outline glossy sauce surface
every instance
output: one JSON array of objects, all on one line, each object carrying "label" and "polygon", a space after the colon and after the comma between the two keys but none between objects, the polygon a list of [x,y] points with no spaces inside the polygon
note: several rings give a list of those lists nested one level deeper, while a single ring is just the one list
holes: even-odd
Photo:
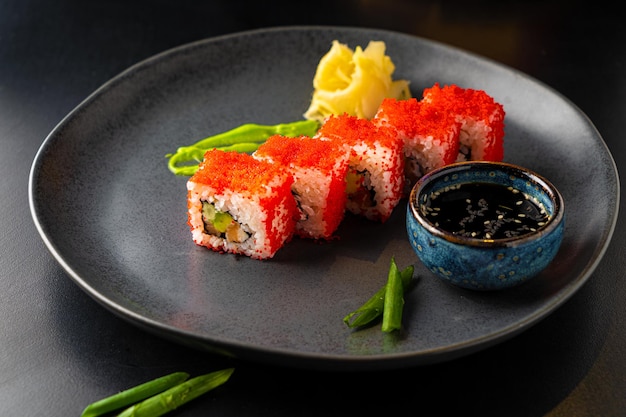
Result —
[{"label": "glossy sauce surface", "polygon": [[441,191],[431,193],[420,203],[420,211],[432,224],[448,232],[461,236],[482,239],[500,239],[520,236],[536,230],[545,224],[549,220],[549,215],[545,209],[539,202],[516,189],[496,184],[484,183],[468,183],[448,187]]}]

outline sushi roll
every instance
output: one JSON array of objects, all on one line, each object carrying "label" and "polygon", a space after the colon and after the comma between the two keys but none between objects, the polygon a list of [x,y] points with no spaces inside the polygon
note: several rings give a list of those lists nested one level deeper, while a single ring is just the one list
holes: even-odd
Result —
[{"label": "sushi roll", "polygon": [[206,152],[198,170],[187,182],[188,198],[188,221],[194,242],[217,252],[241,254],[257,259],[271,258],[293,236],[297,211],[296,203],[291,193],[293,178],[289,173],[276,165],[256,159],[246,153],[228,152],[214,149]]},{"label": "sushi roll", "polygon": [[408,194],[411,188],[418,179],[425,174],[435,169],[455,162],[458,156],[459,148],[460,123],[450,114],[425,105],[416,99],[398,100],[389,98],[382,102],[373,121],[376,125],[392,127],[402,144],[405,158],[405,185],[404,194]]},{"label": "sushi roll", "polygon": [[503,146],[505,112],[503,106],[497,102],[483,90],[465,89],[455,85],[447,85],[442,87],[437,83],[432,87],[424,89],[422,103],[439,111],[451,112],[461,124],[460,141],[460,151],[457,161],[470,160],[479,160],[502,161],[504,154],[504,144]]},{"label": "sushi roll", "polygon": [[280,165],[289,171],[293,177],[292,193],[295,198],[299,211],[299,216],[296,226],[296,235],[304,238],[323,239],[327,240],[331,238],[343,219],[346,205],[346,176],[350,151],[348,147],[328,141],[323,141],[306,136],[290,137],[276,135],[269,138],[252,154],[256,158]]},{"label": "sushi roll", "polygon": [[370,220],[384,222],[389,218],[402,196],[404,184],[404,160],[402,152],[402,143],[398,141],[395,132],[390,128],[377,126],[370,120],[345,114],[329,116],[318,130],[316,137],[322,140],[336,141],[350,147],[346,191],[347,195],[346,210],[354,214],[361,215]]}]

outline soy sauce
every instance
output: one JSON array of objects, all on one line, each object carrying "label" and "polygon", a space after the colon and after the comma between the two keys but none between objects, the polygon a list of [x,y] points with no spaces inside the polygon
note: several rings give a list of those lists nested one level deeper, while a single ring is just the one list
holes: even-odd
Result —
[{"label": "soy sauce", "polygon": [[469,183],[449,187],[442,191],[430,194],[420,205],[421,212],[431,223],[440,228],[455,235],[480,239],[499,239],[520,236],[536,230],[545,224],[550,216],[540,202],[519,190],[501,185],[488,183]]}]

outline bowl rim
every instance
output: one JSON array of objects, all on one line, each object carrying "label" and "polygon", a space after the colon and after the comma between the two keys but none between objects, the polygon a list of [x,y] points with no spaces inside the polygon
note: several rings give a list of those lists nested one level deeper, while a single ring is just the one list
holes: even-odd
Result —
[{"label": "bowl rim", "polygon": [[[565,210],[564,198],[554,184],[542,175],[528,168],[508,162],[498,161],[460,161],[437,168],[425,174],[415,183],[410,192],[408,203],[411,215],[416,221],[430,233],[436,237],[444,239],[449,242],[472,247],[501,247],[518,246],[533,241],[554,231],[563,223]],[[533,232],[513,237],[489,239],[460,236],[437,227],[420,213],[418,201],[427,185],[454,173],[471,171],[476,168],[483,170],[495,170],[513,173],[516,177],[525,179],[541,188],[552,201],[553,213],[545,224]],[[476,183],[482,181],[468,181],[463,183]]]}]

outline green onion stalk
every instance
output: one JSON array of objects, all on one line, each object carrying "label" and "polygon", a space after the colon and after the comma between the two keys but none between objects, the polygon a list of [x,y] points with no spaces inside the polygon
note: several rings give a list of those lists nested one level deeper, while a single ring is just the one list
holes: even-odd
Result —
[{"label": "green onion stalk", "polygon": [[228,368],[190,379],[183,383],[175,386],[162,393],[149,398],[124,410],[118,417],[158,417],[176,409],[186,403],[213,389],[217,388],[228,380],[234,371],[234,368]]},{"label": "green onion stalk", "polygon": [[386,285],[382,324],[381,329],[384,332],[389,332],[400,329],[402,324],[402,316],[404,304],[404,291],[401,274],[394,260],[392,259],[388,275],[388,280]]},{"label": "green onion stalk", "polygon": [[303,120],[294,122],[272,125],[265,125],[250,123],[242,125],[231,130],[208,137],[188,146],[179,147],[175,153],[167,154],[169,170],[176,175],[183,176],[190,176],[194,174],[207,151],[213,149],[246,153],[252,153],[271,136],[280,135],[288,137],[307,136],[314,136],[321,124],[314,120]]},{"label": "green onion stalk", "polygon": [[80,417],[96,417],[129,406],[166,390],[182,383],[189,378],[189,374],[182,372],[177,372],[155,379],[97,401],[87,406]]},{"label": "green onion stalk", "polygon": [[[346,325],[351,328],[355,328],[362,327],[369,324],[383,315],[383,331],[390,331],[395,330],[398,326],[398,322],[401,318],[404,302],[403,294],[409,288],[414,272],[414,265],[409,265],[400,272],[394,258],[392,258],[388,275],[387,283],[380,288],[373,296],[357,309],[345,316],[343,320]],[[385,323],[385,310],[387,316],[387,320]]]},{"label": "green onion stalk", "polygon": [[190,374],[183,372],[176,372],[144,383],[89,404],[84,410],[80,417],[98,417],[118,410],[125,409],[117,416],[134,417],[154,417],[161,416],[169,412],[226,382],[234,372],[234,368],[227,368],[187,380]]}]

